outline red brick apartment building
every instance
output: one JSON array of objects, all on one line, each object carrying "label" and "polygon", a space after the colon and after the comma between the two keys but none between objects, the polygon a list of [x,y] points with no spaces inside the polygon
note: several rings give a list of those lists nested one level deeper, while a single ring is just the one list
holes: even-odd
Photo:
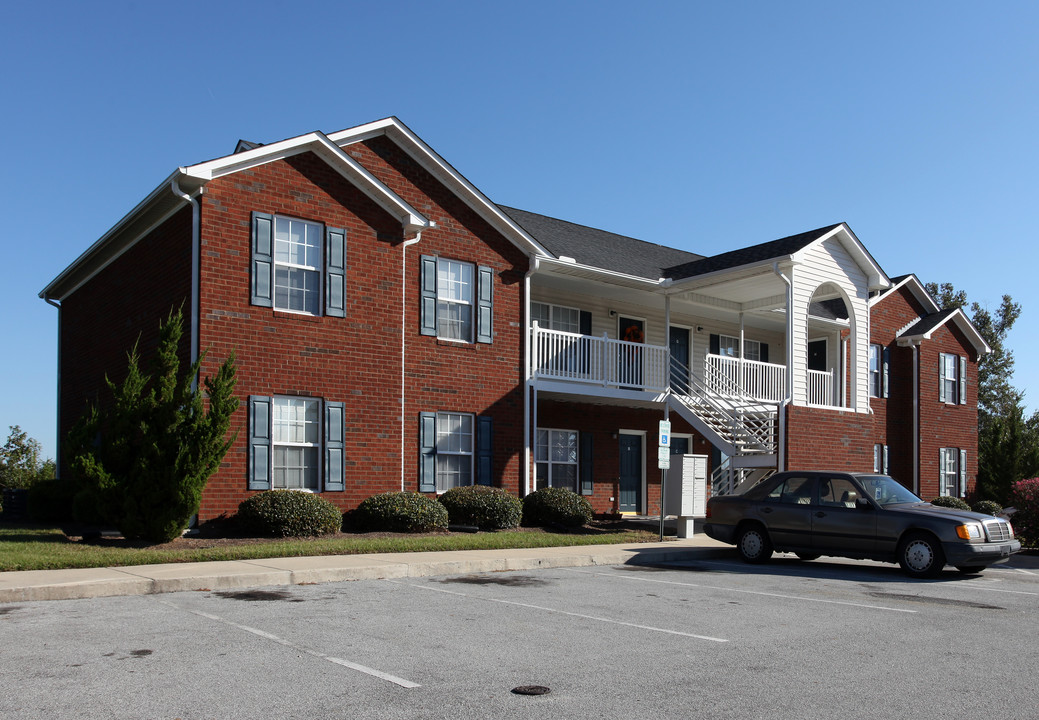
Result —
[{"label": "red brick apartment building", "polygon": [[63,438],[88,403],[100,397],[105,374],[118,378],[133,342],[154,346],[160,321],[181,305],[191,325],[182,351],[186,362],[209,350],[202,372],[210,375],[233,349],[237,354],[241,410],[233,422],[239,437],[205,490],[199,520],[231,515],[249,494],[274,487],[320,492],[345,511],[373,493],[403,489],[436,494],[456,485],[487,483],[521,496],[546,485],[568,487],[587,496],[597,512],[659,513],[660,477],[654,450],[658,420],[672,420],[672,452],[710,455],[714,491],[774,469],[825,468],[887,471],[923,496],[970,493],[976,477],[977,359],[989,349],[961,311],[941,312],[913,275],[890,279],[845,223],[707,257],[495,204],[395,117],[326,135],[317,132],[265,145],[243,142],[229,156],[177,169],[40,293],[59,309],[59,434]]}]

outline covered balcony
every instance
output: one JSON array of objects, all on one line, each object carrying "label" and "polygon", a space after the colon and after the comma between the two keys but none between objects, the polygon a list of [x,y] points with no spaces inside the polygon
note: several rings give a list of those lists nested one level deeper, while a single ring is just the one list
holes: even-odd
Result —
[{"label": "covered balcony", "polygon": [[[750,398],[761,402],[778,404],[787,397],[787,369],[785,365],[743,359],[725,355],[707,354],[702,369],[702,381],[690,383],[690,374],[701,375],[700,368],[690,369],[672,360],[668,347],[613,339],[606,336],[591,336],[541,328],[535,322],[532,327],[531,368],[534,380],[559,381],[587,386],[589,394],[595,394],[595,387],[661,393],[668,390],[693,387],[700,391],[727,398]],[[808,370],[808,404],[834,406],[838,396],[834,372]]]}]

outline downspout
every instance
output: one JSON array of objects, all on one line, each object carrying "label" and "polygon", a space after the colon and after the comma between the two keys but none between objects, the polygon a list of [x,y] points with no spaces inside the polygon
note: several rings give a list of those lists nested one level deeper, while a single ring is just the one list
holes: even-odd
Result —
[{"label": "downspout", "polygon": [[912,348],[912,491],[920,497],[920,345],[913,343]]},{"label": "downspout", "polygon": [[[194,194],[190,195],[181,190],[175,177],[171,182],[171,191],[176,195],[190,204],[192,208],[192,244],[191,275],[191,311],[190,352],[191,364],[195,363],[199,357],[200,326],[200,205],[198,198],[204,191],[204,187],[200,187]],[[192,381],[193,387],[197,387],[198,379],[196,376]]]},{"label": "downspout", "polygon": [[407,320],[406,316],[407,300],[406,249],[410,246],[421,242],[421,232],[417,232],[415,239],[405,240],[402,244],[402,290],[401,333],[401,364],[400,387],[400,474],[401,492],[405,492],[405,433],[406,409],[405,402],[406,368],[405,360],[406,356],[406,336]]},{"label": "downspout", "polygon": [[536,411],[536,393],[532,401],[531,393],[532,389],[532,382],[531,363],[532,359],[531,342],[531,302],[530,298],[531,278],[539,269],[540,261],[539,256],[533,256],[531,265],[524,277],[524,297],[523,312],[524,346],[524,459],[523,467],[524,471],[523,492],[524,496],[530,493],[531,483],[531,434],[532,402],[535,403],[534,411]]},{"label": "downspout", "polygon": [[49,304],[57,308],[58,312],[57,357],[56,370],[57,378],[55,440],[55,474],[56,479],[60,479],[61,472],[61,339],[62,335],[61,312],[61,304],[49,297],[45,296],[42,298]]},{"label": "downspout", "polygon": [[784,470],[786,458],[786,409],[792,403],[793,383],[793,342],[794,338],[793,303],[793,289],[792,282],[779,268],[779,262],[774,262],[773,271],[786,285],[786,367],[786,396],[779,406],[779,428],[777,469]]}]

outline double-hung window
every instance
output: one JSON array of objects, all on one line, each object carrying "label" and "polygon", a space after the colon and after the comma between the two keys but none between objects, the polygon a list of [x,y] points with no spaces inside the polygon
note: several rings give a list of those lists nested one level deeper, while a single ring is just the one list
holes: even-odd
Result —
[{"label": "double-hung window", "polygon": [[553,487],[562,487],[578,493],[578,466],[579,452],[577,431],[570,430],[538,429],[535,453],[536,479],[536,488]]},{"label": "double-hung window", "polygon": [[532,321],[537,323],[540,328],[572,333],[581,333],[581,311],[577,309],[538,302],[531,302],[531,313]]},{"label": "double-hung window", "polygon": [[488,416],[478,416],[468,413],[443,411],[420,413],[419,491],[442,493],[452,488],[471,485],[475,483],[490,485],[492,480],[493,428],[492,418]]},{"label": "double-hung window", "polygon": [[493,269],[462,261],[430,256],[421,256],[421,334],[435,336],[442,339],[472,343],[491,343],[493,339]]},{"label": "double-hung window", "polygon": [[884,398],[888,397],[888,383],[889,349],[878,344],[870,344],[869,349],[869,389],[871,397]]},{"label": "double-hung window", "polygon": [[958,448],[941,448],[939,461],[940,487],[940,495],[962,497],[966,495],[966,451]]},{"label": "double-hung window", "polygon": [[874,473],[889,475],[888,462],[888,446],[883,444],[874,444],[874,454],[873,469]]},{"label": "double-hung window", "polygon": [[[709,351],[713,354],[736,358],[740,358],[740,339],[732,336],[712,334],[709,339],[710,343]],[[762,362],[768,362],[768,345],[759,341],[744,339],[743,346],[743,359]]]},{"label": "double-hung window", "polygon": [[285,216],[254,212],[252,216],[251,304],[283,311],[311,315],[345,316],[346,230],[326,226],[318,222]]},{"label": "double-hung window", "polygon": [[315,399],[287,398],[274,398],[272,403],[273,489],[301,489],[315,491],[319,489],[320,430],[319,401]]},{"label": "double-hung window", "polygon": [[939,401],[950,404],[966,404],[966,358],[949,353],[941,353],[939,357]]},{"label": "double-hung window", "polygon": [[334,402],[315,398],[250,396],[249,401],[249,443],[248,486],[249,490],[291,489],[315,492],[344,490],[345,406],[343,402]]}]

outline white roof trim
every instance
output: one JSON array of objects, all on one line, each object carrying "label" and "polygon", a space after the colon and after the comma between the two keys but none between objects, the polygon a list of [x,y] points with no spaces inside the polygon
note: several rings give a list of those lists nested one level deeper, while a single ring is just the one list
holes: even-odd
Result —
[{"label": "white roof trim", "polygon": [[183,174],[206,181],[312,150],[325,160],[345,178],[357,187],[389,213],[400,220],[407,231],[415,232],[432,227],[433,223],[412,207],[321,132],[310,133],[180,169]]},{"label": "white roof trim", "polygon": [[819,245],[840,235],[837,239],[856,263],[864,272],[867,277],[869,290],[890,288],[891,282],[880,266],[874,260],[846,223],[841,223],[829,232],[813,241],[791,256],[794,261],[798,262],[810,251]]},{"label": "white roof trim", "polygon": [[990,347],[961,308],[956,308],[950,315],[925,333],[902,335],[897,336],[898,345],[909,345],[915,341],[931,339],[936,330],[953,320],[959,328],[968,338],[981,355],[993,352]]},{"label": "white roof trim", "polygon": [[941,309],[930,295],[916,276],[911,274],[887,290],[876,296],[870,298],[869,305],[871,307],[885,298],[889,296],[892,292],[908,285],[910,290],[917,299],[929,309],[929,312],[939,312]]},{"label": "white roof trim", "polygon": [[670,279],[659,279],[655,280],[600,268],[579,263],[568,259],[564,260],[548,257],[538,258],[534,268],[535,274],[542,271],[552,271],[557,270],[566,275],[597,279],[610,284],[647,289],[660,289],[670,284]]},{"label": "white roof trim", "polygon": [[423,141],[394,116],[384,119],[327,135],[330,141],[341,147],[385,134],[403,148],[429,172],[442,182],[475,211],[500,231],[515,245],[526,253],[551,258],[555,256],[529,234]]}]

